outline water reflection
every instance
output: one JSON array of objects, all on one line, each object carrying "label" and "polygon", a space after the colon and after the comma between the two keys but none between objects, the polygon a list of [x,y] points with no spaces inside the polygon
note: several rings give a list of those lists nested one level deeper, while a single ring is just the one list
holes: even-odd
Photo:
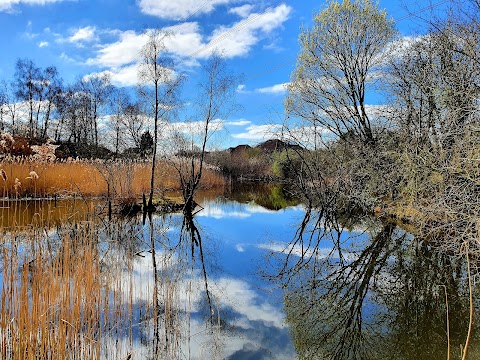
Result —
[{"label": "water reflection", "polygon": [[49,228],[57,226],[67,222],[78,222],[91,218],[97,213],[101,213],[106,204],[99,200],[95,200],[75,197],[77,198],[71,198],[58,200],[54,199],[32,200],[22,200],[6,199],[0,200],[0,228],[3,229],[32,227],[44,227]]},{"label": "water reflection", "polygon": [[[311,233],[307,237],[308,246],[297,238],[296,247],[303,247],[303,251],[297,251],[293,259],[287,257],[293,253],[289,246],[279,252],[280,279],[285,288],[285,308],[297,351],[301,359],[438,359],[447,358],[447,340],[445,290],[448,296],[451,352],[452,358],[461,358],[460,350],[467,336],[469,315],[469,300],[465,264],[463,260],[436,250],[426,243],[416,239],[396,227],[393,222],[366,221],[353,233],[321,230],[322,235],[313,246]],[[478,338],[475,334],[475,341],[470,344],[469,360],[480,357]],[[318,232],[318,228],[308,229],[304,232]],[[478,334],[477,325],[473,333]]]},{"label": "water reflection", "polygon": [[[124,359],[295,359],[434,359],[447,358],[445,289],[448,295],[452,358],[458,358],[468,327],[468,293],[466,286],[465,265],[462,260],[434,250],[426,243],[414,238],[393,223],[344,213],[341,217],[307,210],[295,200],[278,197],[286,192],[278,187],[264,187],[257,193],[247,185],[244,192],[199,193],[200,212],[156,215],[150,218],[116,218],[109,222],[105,216],[91,216],[102,212],[101,203],[82,201],[71,202],[17,203],[19,208],[2,209],[4,222],[1,240],[0,348],[4,359],[23,359],[35,353],[41,358],[83,358]],[[478,330],[476,326],[469,359],[478,358]],[[258,276],[259,271],[266,275],[277,275],[266,279]]]},{"label": "water reflection", "polygon": [[[18,226],[18,222],[8,223],[2,235],[2,258],[0,340],[3,359],[23,359],[36,352],[40,358],[74,358],[141,359],[270,358],[290,359],[295,356],[288,330],[285,326],[280,293],[273,297],[273,287],[252,275],[256,271],[251,262],[260,257],[258,247],[265,222],[248,222],[251,237],[242,239],[242,247],[238,246],[238,224],[234,227],[209,209],[221,209],[220,213],[227,215],[232,207],[243,213],[264,215],[273,218],[278,214],[251,203],[247,204],[209,200],[205,197],[202,202],[206,210],[196,214],[169,214],[154,216],[143,223],[141,218],[120,218],[110,221],[101,216],[89,216],[97,209],[94,204],[78,219],[70,215],[71,222],[53,218],[52,204],[34,205],[36,217],[47,213],[50,220],[28,226]],[[73,209],[72,213],[82,213],[83,206]],[[286,209],[283,221],[291,214]],[[14,213],[25,212],[10,208]],[[33,312],[24,311],[35,307]]]},{"label": "water reflection", "polygon": [[232,183],[230,187],[225,191],[224,196],[226,198],[241,203],[245,203],[253,201],[255,203],[266,209],[273,210],[280,210],[289,207],[299,205],[300,201],[291,195],[289,190],[283,184],[272,184],[258,183],[242,182],[240,183]]},{"label": "water reflection", "polygon": [[[77,196],[72,198],[46,199],[18,199],[0,199],[0,228],[7,230],[11,228],[26,228],[39,227],[48,228],[57,227],[63,224],[91,220],[99,220],[98,215],[106,214],[108,210],[107,202],[100,199],[91,199]],[[288,196],[288,191],[280,184],[259,184],[245,182],[241,183],[233,183],[222,192],[217,189],[213,190],[200,190],[196,197],[197,203],[208,204],[213,201],[227,206],[232,203],[253,203],[259,205],[256,209],[271,210],[278,210],[288,207],[298,205],[299,201]],[[166,192],[167,197],[177,198],[180,196],[179,192]]]},{"label": "water reflection", "polygon": [[[272,294],[264,290],[274,291],[271,286],[252,276],[255,270],[252,266],[253,257],[259,257],[257,245],[261,238],[257,227],[257,239],[250,238],[247,245],[242,237],[245,247],[251,246],[250,251],[238,251],[236,246],[238,234],[228,224],[220,225],[221,219],[205,215],[193,220],[196,228],[192,243],[190,229],[184,228],[185,216],[178,214],[154,218],[141,232],[137,232],[138,243],[146,244],[151,240],[152,228],[155,235],[154,245],[143,251],[134,248],[130,250],[130,255],[135,254],[132,263],[121,272],[112,272],[120,275],[124,297],[134,295],[133,304],[143,304],[137,312],[150,313],[150,317],[144,318],[140,333],[141,342],[132,342],[132,353],[159,358],[191,358],[195,359],[214,358],[242,359],[247,358],[262,358],[290,359],[295,357],[288,330],[285,326],[280,294],[277,294],[277,303],[273,302]],[[212,202],[203,203],[207,209],[218,207],[220,203]],[[234,204],[234,208],[243,207],[243,211],[259,206]],[[128,258],[123,247],[117,259]],[[204,245],[203,263],[199,244]],[[208,231],[213,225],[218,231],[214,234]],[[119,265],[115,259],[109,269]],[[145,308],[146,304],[150,304],[151,309]],[[285,217],[290,217],[291,213],[287,212]],[[224,212],[230,212],[227,207]],[[239,266],[238,262],[246,265]]]}]

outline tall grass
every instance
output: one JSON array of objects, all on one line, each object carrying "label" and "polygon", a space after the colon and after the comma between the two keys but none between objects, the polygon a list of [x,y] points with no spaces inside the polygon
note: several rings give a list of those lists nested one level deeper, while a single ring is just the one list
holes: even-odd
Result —
[{"label": "tall grass", "polygon": [[[2,359],[64,359],[71,358],[70,354],[75,354],[83,359],[99,358],[100,352],[98,338],[101,333],[101,315],[105,302],[102,290],[99,259],[93,236],[87,228],[73,234],[68,232],[64,234],[61,245],[54,251],[48,242],[37,242],[35,230],[27,235],[14,232],[4,236],[2,252],[3,262],[3,278],[0,313],[0,343]],[[24,241],[16,242],[21,236]]]},{"label": "tall grass", "polygon": [[[147,162],[137,162],[123,161],[109,162],[87,161],[74,161],[49,163],[26,160],[0,161],[0,169],[4,171],[7,180],[0,179],[3,197],[44,197],[56,195],[65,195],[80,194],[86,197],[94,197],[107,195],[109,184],[118,197],[137,196],[149,190],[150,173],[151,165]],[[155,188],[167,190],[180,190],[180,183],[178,173],[172,163],[168,161],[159,161],[157,165]],[[224,182],[223,177],[213,169],[206,169],[201,185],[204,188],[223,186]],[[15,189],[15,179],[22,184]],[[33,170],[39,178],[32,178],[31,174]]]},{"label": "tall grass", "polygon": [[[64,212],[57,213],[52,210],[53,201],[38,207],[32,223],[28,224],[31,217],[21,207],[27,208],[33,201],[21,199],[10,204],[13,223],[0,229],[0,358],[9,360],[38,359],[138,359],[142,358],[171,359],[183,358],[187,348],[197,332],[190,334],[190,303],[185,303],[185,293],[191,294],[200,290],[192,286],[194,269],[188,257],[190,245],[183,241],[181,247],[176,237],[170,238],[170,229],[181,225],[173,222],[173,216],[167,215],[155,226],[144,227],[135,219],[118,219],[106,223],[103,218],[85,216],[85,212],[92,211],[91,205],[75,208],[73,201],[67,201],[69,205],[57,204]],[[152,266],[154,257],[158,268]]]}]

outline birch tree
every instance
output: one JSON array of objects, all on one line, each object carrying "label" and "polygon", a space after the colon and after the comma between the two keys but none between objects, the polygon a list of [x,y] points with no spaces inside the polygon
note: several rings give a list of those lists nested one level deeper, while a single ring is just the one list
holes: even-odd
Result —
[{"label": "birch tree", "polygon": [[142,63],[138,74],[140,83],[139,92],[146,106],[146,114],[152,117],[154,121],[153,138],[154,136],[150,185],[150,190],[147,209],[154,210],[153,202],[155,175],[155,171],[157,156],[158,137],[159,125],[161,120],[168,120],[169,116],[179,107],[178,93],[182,83],[183,83],[184,77],[176,72],[174,60],[166,56],[165,40],[170,36],[168,33],[158,30],[149,31],[147,42],[143,48],[141,54]]},{"label": "birch tree", "polygon": [[215,124],[215,120],[228,115],[234,108],[234,102],[233,102],[237,79],[228,71],[224,61],[221,56],[217,54],[213,54],[211,58],[203,65],[202,72],[202,80],[199,84],[198,89],[198,98],[196,102],[197,111],[196,115],[198,118],[200,128],[200,135],[197,143],[190,141],[191,147],[190,151],[183,151],[191,154],[190,158],[187,163],[182,163],[178,169],[179,171],[185,207],[184,212],[191,214],[194,206],[194,196],[200,182],[203,172],[205,155],[207,147],[207,143],[214,133],[219,124]]}]

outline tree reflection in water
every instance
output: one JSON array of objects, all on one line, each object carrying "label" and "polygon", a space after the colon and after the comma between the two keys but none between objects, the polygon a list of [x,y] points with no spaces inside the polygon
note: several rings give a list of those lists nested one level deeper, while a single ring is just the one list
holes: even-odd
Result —
[{"label": "tree reflection in water", "polygon": [[[196,224],[194,214],[169,214],[144,218],[144,225],[137,219],[126,218],[99,225],[98,232],[102,250],[102,272],[107,279],[112,300],[105,316],[106,324],[104,332],[109,335],[103,338],[105,345],[104,358],[126,358],[125,349],[132,349],[130,354],[135,358],[162,359],[201,358],[201,353],[214,354],[219,352],[218,321],[215,323],[214,303],[208,288],[207,266],[205,265],[201,233]],[[111,336],[111,343],[104,340]],[[197,342],[191,347],[191,341]],[[199,269],[203,276],[199,277]]]},{"label": "tree reflection in water", "polygon": [[[196,281],[196,272],[199,267],[202,274],[204,289],[199,293],[205,297],[205,301],[196,301],[207,306],[204,312],[206,321],[204,325],[205,338],[210,340],[206,346],[210,348],[210,355],[219,352],[216,333],[218,330],[215,317],[214,304],[210,293],[201,232],[196,223],[195,214],[190,211],[184,211],[182,218],[182,223],[178,237],[166,234],[163,238],[158,238],[153,219],[149,219],[150,229],[149,233],[152,257],[152,266],[154,283],[152,295],[154,328],[153,339],[153,359],[160,359],[170,358],[177,359],[185,357],[185,351],[189,352],[191,348],[185,345],[190,343],[190,339],[192,304],[193,299],[188,298],[186,303],[182,304],[183,291],[191,295],[195,292],[200,290]],[[162,258],[166,262],[157,267],[157,248],[160,252]],[[171,228],[164,223],[159,227],[165,230]],[[171,259],[176,259],[173,267]],[[162,222],[166,217],[160,217]]]},{"label": "tree reflection in water", "polygon": [[[361,231],[345,232],[341,224],[351,223],[351,218],[334,219],[333,213],[320,213],[310,210],[306,214],[293,241],[281,253],[269,259],[277,269],[274,277],[285,289],[284,304],[296,349],[301,359],[447,359],[447,339],[445,289],[448,295],[451,351],[452,358],[460,358],[460,349],[467,337],[469,314],[469,297],[465,262],[460,259],[436,250],[426,242],[413,237],[397,227],[392,220],[383,221],[364,219],[360,225]],[[475,342],[470,344],[469,360],[479,358],[478,341],[475,335]],[[478,335],[478,325],[473,332]]]},{"label": "tree reflection in water", "polygon": [[[45,335],[65,329],[71,338],[58,346],[74,354],[88,350],[104,359],[143,358],[147,359],[206,358],[243,358],[254,355],[264,359],[271,350],[271,357],[294,358],[281,313],[271,296],[259,297],[253,285],[244,280],[246,260],[259,258],[268,245],[254,235],[269,223],[274,237],[283,241],[291,238],[281,226],[303,212],[299,207],[293,212],[277,212],[232,203],[228,205],[220,200],[200,213],[169,214],[145,219],[145,225],[138,219],[127,218],[110,221],[82,216],[73,224],[46,218],[45,224],[60,228],[17,229],[13,235],[4,234],[2,260],[5,275],[22,270],[24,287],[46,302],[38,311],[46,314],[43,321],[50,326],[35,328],[21,339],[35,345],[29,336],[48,339]],[[446,359],[447,346],[444,286],[448,293],[452,359],[459,358],[460,346],[464,344],[468,325],[468,292],[466,285],[465,265],[461,260],[437,251],[424,242],[397,228],[393,222],[368,219],[350,213],[339,215],[332,211],[319,212],[306,210],[306,216],[294,238],[272,262],[280,276],[276,277],[285,289],[284,304],[298,354],[307,359]],[[91,296],[64,297],[69,301],[61,318],[76,328],[59,320],[58,303],[52,284],[73,284],[72,294],[97,291]],[[243,272],[218,276],[212,280],[212,270],[224,266],[210,255],[220,253],[218,260],[230,263],[227,272],[238,265]],[[95,308],[95,316],[87,320],[68,310],[75,299],[79,301],[78,308]],[[471,359],[480,358],[478,347],[478,332],[475,328],[469,354]],[[212,237],[228,243],[227,251],[212,251]],[[25,323],[35,324],[38,318],[24,311]],[[11,313],[16,308],[7,308],[5,312],[5,324],[11,324]],[[237,238],[228,239],[227,232],[242,233]],[[257,251],[258,257],[239,257]],[[9,246],[14,238],[20,246]],[[91,281],[85,281],[84,274],[89,274]],[[222,221],[213,214],[225,216]]]},{"label": "tree reflection in water", "polygon": [[[222,248],[228,250],[220,255],[217,264],[213,248],[218,246],[212,239],[226,239],[217,226],[229,227],[227,233],[235,231],[230,223],[211,217],[203,211],[197,215],[191,212],[157,215],[147,218],[114,218],[110,221],[97,213],[97,203],[88,204],[84,213],[83,208],[45,202],[34,204],[39,224],[34,228],[28,218],[20,218],[19,226],[12,226],[6,221],[10,219],[15,223],[18,219],[6,216],[0,256],[0,265],[5,280],[11,274],[12,284],[24,290],[26,295],[22,297],[20,292],[11,291],[10,282],[2,283],[2,290],[12,301],[0,302],[3,307],[0,344],[6,359],[24,359],[23,353],[12,351],[22,345],[34,350],[39,347],[59,358],[66,352],[77,359],[88,353],[103,359],[166,359],[243,358],[250,356],[272,357],[290,359],[293,351],[283,321],[281,309],[266,295],[259,292],[249,278],[245,279],[245,267],[238,272],[219,274],[225,264],[240,259],[239,264],[246,264],[252,256],[241,255],[233,242]],[[240,205],[244,211],[251,206],[250,221],[265,215],[265,209],[251,205]],[[21,331],[11,319],[18,319],[17,313],[24,316],[21,320],[31,328]],[[62,333],[66,337],[54,347],[48,340]],[[259,232],[264,225],[253,222],[246,223],[253,228],[250,234]],[[29,308],[34,300],[38,302],[36,312],[24,312],[21,308]],[[13,344],[10,332],[19,330],[18,344]],[[13,208],[3,210],[7,215],[20,212]],[[232,205],[239,207],[239,203],[222,204],[227,212]],[[206,231],[202,230],[196,218],[200,215]],[[263,252],[252,242],[251,251]],[[268,217],[275,218],[277,214],[268,210]],[[69,311],[73,309],[94,309],[91,311]],[[68,292],[58,293],[63,287],[68,287]],[[212,269],[216,270],[216,276],[212,281]],[[40,317],[43,322],[38,322],[38,313],[45,314]],[[25,208],[33,206],[25,202]],[[216,224],[210,230],[208,224]]]}]

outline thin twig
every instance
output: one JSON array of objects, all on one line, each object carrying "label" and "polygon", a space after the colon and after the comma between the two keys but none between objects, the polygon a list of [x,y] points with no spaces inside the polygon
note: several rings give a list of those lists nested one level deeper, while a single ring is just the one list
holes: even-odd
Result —
[{"label": "thin twig", "polygon": [[450,360],[450,352],[451,354],[450,345],[450,340],[449,321],[449,315],[448,296],[447,289],[446,285],[440,285],[444,288],[445,294],[446,314],[446,320],[447,340],[447,360]]},{"label": "thin twig", "polygon": [[470,265],[468,247],[468,243],[466,246],[467,269],[468,273],[467,272],[468,277],[469,291],[470,313],[469,322],[468,332],[464,348],[463,357],[462,355],[462,360],[466,360],[467,359],[468,347],[471,335],[472,329],[474,312],[473,297],[472,285],[471,278]]},{"label": "thin twig", "polygon": [[[79,333],[75,326],[73,325],[69,322],[63,319],[59,319],[63,322],[71,326],[75,331],[75,332]],[[92,342],[97,343],[97,341],[91,338],[84,334],[82,335],[88,340]]]}]

